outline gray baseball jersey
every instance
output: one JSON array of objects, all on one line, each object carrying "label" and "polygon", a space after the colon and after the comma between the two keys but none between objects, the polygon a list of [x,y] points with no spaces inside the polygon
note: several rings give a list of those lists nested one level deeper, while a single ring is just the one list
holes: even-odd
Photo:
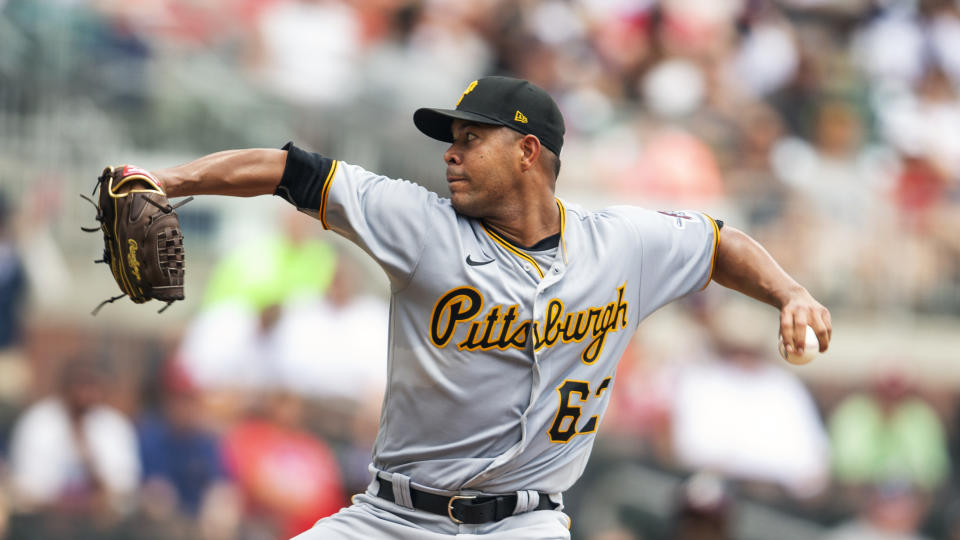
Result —
[{"label": "gray baseball jersey", "polygon": [[519,248],[480,221],[456,213],[449,201],[411,182],[390,179],[288,144],[287,166],[276,193],[360,247],[380,265],[389,277],[391,292],[387,387],[373,459],[376,469],[408,476],[415,485],[446,491],[473,490],[492,494],[531,490],[557,494],[568,489],[582,473],[611,394],[617,364],[639,322],[664,304],[705,286],[710,280],[719,236],[717,221],[696,212],[661,213],[624,205],[591,212],[557,199],[562,229],[556,246],[541,250]]}]

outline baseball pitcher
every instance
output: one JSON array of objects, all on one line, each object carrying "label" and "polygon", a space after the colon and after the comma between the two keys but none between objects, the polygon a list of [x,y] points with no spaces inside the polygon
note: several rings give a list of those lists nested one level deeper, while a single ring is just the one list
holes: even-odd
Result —
[{"label": "baseball pitcher", "polygon": [[830,313],[779,267],[760,245],[740,231],[700,212],[656,212],[633,206],[615,206],[592,212],[554,196],[564,135],[564,119],[548,93],[524,80],[487,76],[468,85],[453,109],[418,109],[414,115],[415,126],[429,137],[450,143],[443,156],[451,197],[443,198],[414,183],[384,177],[352,164],[286,144],[283,148],[222,151],[183,165],[148,173],[168,197],[210,194],[245,196],[275,194],[359,246],[383,268],[391,285],[388,380],[367,491],[354,497],[352,505],[321,521],[296,539],[440,539],[455,536],[518,540],[569,538],[569,519],[563,512],[563,493],[581,476],[614,387],[616,366],[638,324],[661,306],[716,281],[779,309],[780,329],[788,351],[803,350],[806,324],[814,328],[824,351],[830,342]]}]

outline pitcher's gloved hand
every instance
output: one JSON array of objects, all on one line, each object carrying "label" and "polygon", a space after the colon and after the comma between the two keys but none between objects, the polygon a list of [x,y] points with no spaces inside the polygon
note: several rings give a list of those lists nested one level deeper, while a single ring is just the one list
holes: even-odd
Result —
[{"label": "pitcher's gloved hand", "polygon": [[[147,171],[130,165],[119,167],[106,167],[100,177],[94,192],[99,188],[99,203],[81,194],[97,208],[97,219],[104,236],[104,256],[99,262],[109,264],[114,278],[124,294],[105,300],[94,310],[93,315],[105,304],[127,296],[137,304],[154,299],[168,303],[161,312],[173,302],[184,299],[184,259],[183,238],[175,209],[192,199],[188,198],[175,205],[171,205],[159,181]],[[81,227],[84,231],[95,232],[97,228]]]}]

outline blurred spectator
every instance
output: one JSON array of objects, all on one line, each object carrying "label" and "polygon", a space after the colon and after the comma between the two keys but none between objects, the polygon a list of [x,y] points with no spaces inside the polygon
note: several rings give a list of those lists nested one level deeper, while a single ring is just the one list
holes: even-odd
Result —
[{"label": "blurred spectator", "polygon": [[[716,157],[702,137],[693,133],[683,124],[703,106],[707,89],[706,76],[701,67],[695,63],[684,59],[667,59],[653,66],[646,74],[640,84],[645,104],[653,116],[633,116],[634,125],[625,127],[626,143],[618,162],[600,163],[601,177],[614,190],[640,200],[646,205],[657,204],[678,207],[700,207],[716,202],[723,194],[723,185]],[[604,143],[601,147],[604,153],[610,152],[611,148]],[[615,143],[613,150],[621,150],[620,145]],[[622,135],[615,132],[613,138]]]},{"label": "blurred spectator", "polygon": [[744,10],[739,21],[743,34],[736,52],[731,55],[729,68],[736,77],[738,84],[751,96],[759,97],[768,95],[780,89],[795,77],[799,64],[798,44],[790,21],[779,12],[780,8],[773,2],[745,2]]},{"label": "blurred spectator", "polygon": [[292,303],[285,309],[276,325],[277,361],[284,388],[306,397],[348,402],[350,406],[369,399],[380,400],[385,384],[389,304],[383,297],[366,290],[363,285],[364,270],[352,257],[340,255],[331,285],[325,296],[308,301]]},{"label": "blurred spectator", "polygon": [[928,30],[934,56],[944,71],[948,73],[955,87],[960,87],[960,38],[960,7],[954,2],[943,1],[939,2],[929,2],[929,15]]},{"label": "blurred spectator", "polygon": [[275,305],[256,309],[238,302],[225,302],[203,310],[189,322],[176,356],[192,381],[206,393],[232,393],[270,389],[276,386],[279,378],[274,353],[276,342],[273,336],[273,330],[282,308]]},{"label": "blurred spectator", "polygon": [[924,69],[924,31],[922,21],[918,16],[911,2],[890,2],[888,6],[855,33],[852,45],[852,56],[867,74],[879,81],[900,81],[911,84],[921,77]]},{"label": "blurred spectator", "polygon": [[[947,179],[955,179],[960,172],[960,102],[956,88],[944,72],[938,69],[928,69],[918,81],[915,89],[898,87],[877,90],[875,98],[880,126],[884,136],[904,155],[928,161],[938,173],[942,180],[931,185],[913,187],[913,191],[924,187],[926,197],[918,199],[916,195],[905,200],[906,193],[898,194],[898,202],[909,211],[914,211],[942,195],[947,185]],[[904,190],[908,186],[898,186],[898,190]]]},{"label": "blurred spectator", "polygon": [[813,400],[801,381],[792,373],[772,363],[754,343],[743,339],[742,320],[729,321],[729,316],[718,313],[707,323],[717,355],[678,367],[673,395],[672,414],[672,443],[677,462],[690,469],[714,471],[732,479],[753,483],[781,486],[792,496],[801,498],[818,495],[826,488],[829,478],[829,455],[828,440]]},{"label": "blurred spectator", "polygon": [[863,501],[862,509],[858,517],[833,529],[824,536],[824,540],[923,540],[927,538],[918,532],[926,512],[923,497],[908,484],[898,483],[883,483],[870,489]]},{"label": "blurred spectator", "polygon": [[253,308],[260,309],[283,304],[291,299],[316,298],[322,295],[330,285],[336,265],[336,253],[327,242],[318,238],[318,222],[292,209],[283,209],[280,220],[280,230],[275,234],[266,234],[259,238],[245,239],[219,261],[211,273],[204,295],[204,304],[208,307],[231,301],[236,301]]},{"label": "blurred spectator", "polygon": [[892,177],[886,167],[890,162],[884,161],[885,149],[865,146],[864,121],[854,104],[843,100],[834,99],[822,102],[814,115],[815,129],[812,145],[795,139],[778,150],[778,171],[781,178],[798,191],[809,205],[808,210],[837,227],[841,226],[859,229],[886,217],[883,197],[891,185]]},{"label": "blurred spectator", "polygon": [[18,421],[12,434],[10,464],[11,481],[16,508],[21,512],[41,512],[52,517],[41,522],[47,532],[85,525],[94,529],[111,526],[115,519],[131,510],[141,471],[134,426],[122,413],[107,404],[106,398],[111,382],[111,374],[104,362],[80,357],[63,364],[58,392],[30,406]]},{"label": "blurred spectator", "polygon": [[166,482],[149,480],[141,488],[138,494],[135,511],[120,523],[110,536],[111,540],[191,540],[196,538],[191,521],[178,511],[178,499],[174,486]]},{"label": "blurred spectator", "polygon": [[273,537],[291,537],[309,528],[317,520],[338,511],[346,502],[346,496],[342,489],[340,475],[334,455],[326,443],[303,430],[303,403],[296,395],[276,391],[267,398],[263,414],[253,415],[236,425],[224,438],[224,450],[228,467],[237,481],[244,498],[248,520],[258,521],[264,530],[271,531]]},{"label": "blurred spectator", "polygon": [[829,418],[829,429],[832,442],[834,472],[838,481],[847,486],[881,486],[890,482],[901,482],[928,494],[941,487],[948,477],[950,469],[945,428],[936,411],[912,389],[903,373],[886,373],[876,380],[871,391],[851,394],[838,405]]},{"label": "blurred spectator", "polygon": [[699,138],[678,127],[665,126],[648,133],[644,140],[643,149],[635,163],[617,179],[622,183],[621,190],[646,202],[671,207],[701,207],[717,202],[724,192],[718,164],[708,146]]},{"label": "blurred spectator", "polygon": [[218,438],[206,429],[200,393],[176,362],[170,361],[162,373],[163,385],[162,410],[158,412],[149,411],[141,417],[137,425],[143,469],[143,496],[148,500],[148,515],[156,520],[158,516],[166,513],[166,498],[172,499],[173,512],[180,511],[190,516],[196,515],[207,492],[220,482],[227,481]]},{"label": "blurred spectator", "polygon": [[0,493],[0,538],[14,538],[10,534],[10,528],[11,510],[8,496],[4,493]]},{"label": "blurred spectator", "polygon": [[234,540],[242,537],[244,511],[243,498],[239,489],[232,485],[223,483],[216,485],[208,491],[201,507],[197,522],[197,537],[202,540]]},{"label": "blurred spectator", "polygon": [[677,501],[670,538],[677,540],[726,540],[732,538],[730,520],[733,501],[721,478],[707,473],[699,473],[692,476],[682,484],[677,495]]},{"label": "blurred spectator", "polygon": [[27,281],[23,261],[11,225],[11,209],[6,194],[0,190],[0,450],[0,455],[5,454],[10,430],[30,387],[31,377],[30,367],[23,351],[23,325],[27,296]]},{"label": "blurred spectator", "polygon": [[361,50],[364,45],[361,25],[356,11],[351,2],[340,0],[278,0],[264,9],[259,19],[254,56],[254,70],[261,84],[282,97],[300,105],[320,105],[335,106],[346,103],[357,91],[357,73],[354,68],[359,62]]},{"label": "blurred spectator", "polygon": [[390,105],[396,110],[413,110],[424,102],[446,103],[451,101],[451,96],[457,96],[469,82],[487,71],[491,61],[491,44],[487,42],[471,19],[482,15],[475,14],[477,3],[447,2],[426,6],[424,2],[401,1],[392,3],[403,6],[393,14],[391,31],[378,43],[372,43],[365,55],[362,72],[366,78],[360,97],[366,101],[384,106],[384,97],[389,96]]},{"label": "blurred spectator", "polygon": [[775,109],[763,103],[758,103],[746,107],[737,120],[739,126],[736,164],[724,173],[724,186],[729,197],[736,202],[745,219],[745,226],[752,230],[766,231],[776,226],[786,210],[790,195],[786,187],[777,177],[772,159],[774,149],[786,133],[783,120]]},{"label": "blurred spectator", "polygon": [[278,343],[275,328],[286,304],[306,302],[318,299],[329,287],[336,265],[336,254],[330,246],[310,235],[317,229],[315,221],[298,212],[291,210],[284,213],[281,233],[240,245],[217,264],[212,272],[205,296],[205,305],[187,327],[177,356],[190,379],[202,389],[227,390],[272,388],[282,383],[277,357]]},{"label": "blurred spectator", "polygon": [[0,192],[0,354],[19,345],[22,338],[22,325],[27,289],[26,277],[18,246],[16,245],[10,219],[11,209],[5,193]]},{"label": "blurred spectator", "polygon": [[56,226],[63,213],[64,179],[57,176],[34,176],[27,184],[27,189],[22,195],[17,225],[17,239],[20,246],[28,246],[20,252],[30,286],[31,302],[38,307],[49,307],[71,296],[70,286],[73,285],[73,273],[63,251],[63,244],[59,243],[56,234]]}]

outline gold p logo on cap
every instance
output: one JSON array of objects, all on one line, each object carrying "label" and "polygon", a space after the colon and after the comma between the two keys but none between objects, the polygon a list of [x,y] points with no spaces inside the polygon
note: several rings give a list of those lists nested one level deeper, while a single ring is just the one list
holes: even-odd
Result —
[{"label": "gold p logo on cap", "polygon": [[475,80],[470,83],[466,89],[461,95],[456,104],[456,106],[459,106],[463,98],[468,94],[474,90],[479,81]]}]

